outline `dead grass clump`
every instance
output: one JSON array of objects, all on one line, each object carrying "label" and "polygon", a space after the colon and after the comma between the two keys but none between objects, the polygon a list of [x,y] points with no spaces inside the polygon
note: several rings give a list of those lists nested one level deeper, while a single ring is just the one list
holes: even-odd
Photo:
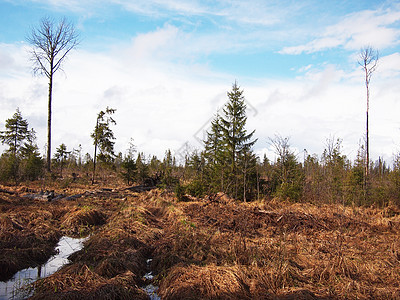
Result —
[{"label": "dead grass clump", "polygon": [[250,292],[249,286],[245,283],[243,274],[238,267],[224,267],[211,265],[202,267],[192,265],[187,267],[175,267],[171,270],[166,278],[161,282],[158,294],[164,299],[248,299],[252,299]]},{"label": "dead grass clump", "polygon": [[48,277],[38,281],[33,284],[34,290],[34,294],[30,299],[148,299],[146,294],[135,283],[134,273],[128,271],[111,279],[107,279],[99,275],[84,264],[75,264],[64,267],[58,272]]},{"label": "dead grass clump", "polygon": [[138,274],[146,268],[144,252],[146,251],[146,245],[133,237],[124,240],[105,236],[104,232],[100,232],[90,238],[85,244],[85,248],[82,250],[73,254],[70,258],[73,262],[83,262],[94,268],[99,275],[109,277],[113,277],[128,270]]},{"label": "dead grass clump", "polygon": [[223,231],[239,232],[244,235],[256,235],[258,229],[271,223],[273,220],[269,214],[260,214],[251,210],[246,209],[239,205],[233,203],[230,205],[225,205],[218,203],[207,203],[205,204],[197,202],[198,203],[191,203],[185,207],[184,211],[189,217],[197,222],[197,223],[218,228],[218,230]]},{"label": "dead grass clump", "polygon": [[332,283],[342,278],[346,277],[351,280],[355,280],[359,279],[360,275],[357,264],[352,260],[348,257],[342,255],[338,255],[333,257],[325,262],[317,266],[313,269],[313,273],[320,278],[316,281],[322,284]]},{"label": "dead grass clump", "polygon": [[124,260],[118,257],[107,257],[99,263],[95,269],[95,272],[103,277],[112,278],[124,272],[126,269],[124,262]]},{"label": "dead grass clump", "polygon": [[306,289],[296,289],[298,290],[283,291],[273,297],[273,299],[278,300],[316,300],[331,299],[330,297],[322,296],[318,296],[316,295],[312,292]]},{"label": "dead grass clump", "polygon": [[145,259],[142,252],[137,250],[132,249],[128,249],[123,252],[114,252],[108,255],[101,260],[94,269],[96,273],[104,277],[112,278],[127,271],[128,270],[135,274],[137,282],[140,282],[141,278],[140,276],[146,268]]},{"label": "dead grass clump", "polygon": [[9,254],[3,252],[3,253],[0,258],[0,270],[1,268],[0,277],[0,281],[6,281],[10,279],[20,268],[21,264],[18,258],[13,255]]},{"label": "dead grass clump", "polygon": [[390,204],[381,211],[382,216],[386,217],[387,218],[396,217],[394,216],[400,215],[400,208],[397,206],[393,204]]},{"label": "dead grass clump", "polygon": [[93,226],[97,226],[105,224],[107,219],[106,215],[102,212],[97,209],[91,209],[87,207],[81,208],[76,208],[69,212],[65,214],[63,221],[61,222],[61,226],[66,234],[76,235],[88,233]]},{"label": "dead grass clump", "polygon": [[300,275],[298,268],[296,266],[292,265],[290,261],[276,261],[270,263],[270,265],[263,267],[259,267],[251,266],[246,268],[246,275],[247,279],[250,283],[251,288],[251,292],[254,298],[259,298],[263,295],[267,294],[276,295],[280,294],[284,290],[291,287],[301,286],[305,279],[304,277]]},{"label": "dead grass clump", "polygon": [[14,231],[17,230],[22,230],[23,228],[21,224],[19,224],[19,222],[15,220],[13,220],[8,216],[6,214],[2,214],[1,216],[0,214],[0,235],[4,238],[12,236]]},{"label": "dead grass clump", "polygon": [[[168,210],[180,213],[164,213],[164,236],[156,243],[152,265],[163,277],[174,280],[164,284],[166,290],[159,293],[172,298],[180,298],[175,285],[178,284],[179,294],[182,289],[182,297],[207,298],[207,294],[197,292],[206,290],[207,282],[192,283],[191,279],[186,280],[183,265],[207,266],[211,264],[223,268],[239,268],[246,285],[250,287],[250,295],[255,299],[326,299],[330,297],[344,299],[371,298],[391,299],[388,295],[394,295],[395,286],[399,279],[400,257],[396,236],[398,231],[396,227],[379,223],[382,218],[379,210],[373,211],[362,208],[356,210],[332,205],[290,204],[284,205],[276,203],[267,207],[265,203],[233,203],[204,202],[176,203]],[[190,285],[186,288],[177,282],[180,280],[189,281]],[[176,275],[177,265],[181,266],[180,273]]]},{"label": "dead grass clump", "polygon": [[[70,259],[73,263],[53,275],[51,280],[43,279],[43,287],[36,292],[37,299],[49,297],[54,294],[56,298],[69,299],[148,299],[144,291],[138,288],[143,282],[143,275],[147,270],[146,259],[149,255],[152,247],[160,232],[158,228],[158,221],[151,212],[131,199],[126,198],[122,200],[98,200],[108,202],[119,201],[118,207],[109,217],[106,224],[96,231],[92,235],[84,244],[84,249],[73,254]],[[87,224],[92,216],[84,213],[96,211],[98,209],[87,209],[80,207],[65,215],[64,226],[73,226],[66,223],[66,220],[76,221],[72,224]]]},{"label": "dead grass clump", "polygon": [[215,228],[208,228],[192,221],[187,217],[184,216],[181,210],[176,210],[175,213],[166,214],[167,218],[164,225],[163,236],[153,244],[154,250],[152,254],[153,258],[152,266],[160,273],[165,273],[173,266],[180,263],[191,264],[202,264],[207,263],[222,264],[226,261],[226,257],[231,255],[228,253],[231,236],[226,233],[223,234],[216,231]]},{"label": "dead grass clump", "polygon": [[16,272],[22,269],[30,267],[35,267],[46,262],[49,257],[53,254],[55,254],[54,248],[55,244],[49,245],[45,244],[40,247],[28,248],[20,248],[2,249],[0,256],[0,280],[3,281],[10,279]]},{"label": "dead grass clump", "polygon": [[157,202],[161,199],[164,201],[174,201],[174,194],[165,190],[157,189],[152,189],[152,190],[138,194],[140,195],[139,200],[143,203],[152,203]]},{"label": "dead grass clump", "polygon": [[70,258],[74,263],[83,263],[90,267],[96,274],[105,278],[115,278],[128,271],[133,272],[136,285],[142,282],[142,277],[146,271],[146,257],[148,257],[155,242],[161,230],[153,226],[157,225],[157,221],[151,213],[151,212],[140,206],[136,207],[131,201],[126,201],[120,211],[115,212],[108,220],[108,223],[99,230],[95,232],[85,244],[84,249],[72,255]]},{"label": "dead grass clump", "polygon": [[34,212],[23,210],[23,208],[19,208],[14,211],[10,211],[1,215],[0,220],[0,280],[8,280],[16,271],[29,267],[34,267],[45,262],[54,252],[54,248],[57,243],[60,236],[53,224],[51,213],[40,209]]},{"label": "dead grass clump", "polygon": [[218,228],[221,231],[228,231],[250,237],[255,237],[261,235],[260,228],[268,229],[272,235],[284,232],[314,231],[328,229],[324,220],[313,214],[300,211],[292,211],[288,209],[268,211],[260,208],[251,204],[237,204],[233,202],[228,205],[223,205],[219,203],[209,203],[205,204],[199,203],[192,203],[185,207],[184,212],[193,220],[197,221],[197,223]]}]

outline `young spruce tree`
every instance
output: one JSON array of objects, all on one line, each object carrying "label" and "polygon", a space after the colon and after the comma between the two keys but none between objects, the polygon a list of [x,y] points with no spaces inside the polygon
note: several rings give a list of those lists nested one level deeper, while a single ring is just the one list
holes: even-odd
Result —
[{"label": "young spruce tree", "polygon": [[246,125],[247,117],[245,99],[242,91],[235,81],[231,91],[227,93],[228,97],[228,101],[223,109],[223,116],[217,116],[212,123],[211,129],[205,142],[205,153],[209,164],[213,164],[209,168],[212,172],[212,178],[217,179],[219,176],[221,190],[233,197],[242,199],[246,202],[246,192],[249,188],[247,183],[255,170],[255,157],[252,151],[252,147],[257,140],[252,139],[255,130],[247,134]]},{"label": "young spruce tree", "polygon": [[60,175],[61,179],[63,176],[62,172],[64,167],[64,165],[68,157],[68,156],[71,152],[72,151],[67,151],[67,148],[65,144],[63,142],[56,150],[56,152],[54,156],[55,161],[59,164],[60,168]]},{"label": "young spruce tree", "polygon": [[[0,131],[0,140],[3,144],[7,144],[10,148],[2,155],[1,177],[5,180],[12,178],[17,185],[19,179],[25,174],[22,173],[27,173],[28,178],[34,180],[41,174],[41,164],[42,162],[35,141],[35,130],[28,130],[28,123],[26,119],[23,119],[22,115],[18,107],[12,118],[6,120],[6,131]],[[25,167],[22,171],[21,164],[22,162]],[[34,170],[27,169],[31,167],[35,167]]]},{"label": "young spruce tree", "polygon": [[[112,162],[115,156],[114,152],[114,148],[115,140],[114,134],[110,127],[111,124],[116,124],[115,120],[110,116],[115,113],[116,109],[114,109],[107,107],[105,111],[100,111],[97,117],[96,125],[94,131],[91,135],[93,139],[95,148],[94,150],[93,165],[93,169],[92,184],[94,184],[95,179],[95,175],[97,157],[100,161],[107,162]],[[99,148],[100,152],[101,153],[97,154],[97,149]]]},{"label": "young spruce tree", "polygon": [[206,161],[205,169],[205,173],[209,187],[208,188],[210,192],[216,192],[224,190],[224,186],[225,160],[223,159],[224,155],[224,145],[222,129],[221,122],[221,118],[219,114],[217,114],[213,121],[212,120],[210,131],[207,132],[207,138],[204,142],[205,147],[204,154]]}]

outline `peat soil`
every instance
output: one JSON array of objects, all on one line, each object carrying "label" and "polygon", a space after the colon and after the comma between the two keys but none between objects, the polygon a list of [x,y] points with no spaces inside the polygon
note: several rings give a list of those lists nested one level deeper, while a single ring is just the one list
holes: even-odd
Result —
[{"label": "peat soil", "polygon": [[[390,206],[385,209],[349,207],[337,205],[313,205],[304,203],[296,204],[271,200],[248,203],[240,203],[223,196],[212,202],[206,199],[193,199],[189,202],[177,202],[173,194],[160,190],[137,192],[125,188],[90,191],[63,191],[67,196],[48,202],[23,197],[23,192],[11,194],[0,191],[0,273],[2,280],[9,278],[17,270],[39,264],[50,257],[59,237],[63,235],[81,236],[90,234],[82,249],[70,257],[71,262],[49,277],[37,281],[29,288],[34,288],[33,299],[150,299],[143,287],[150,284],[158,287],[157,294],[163,299],[400,299],[400,209]],[[151,268],[152,282],[144,277]]]}]

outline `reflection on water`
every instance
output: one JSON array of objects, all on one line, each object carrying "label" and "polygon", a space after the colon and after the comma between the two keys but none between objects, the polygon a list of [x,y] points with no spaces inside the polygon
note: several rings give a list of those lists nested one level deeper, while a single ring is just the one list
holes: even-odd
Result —
[{"label": "reflection on water", "polygon": [[158,287],[155,286],[151,284],[148,285],[143,288],[143,289],[147,294],[150,298],[152,300],[159,300],[161,299],[157,294]]},{"label": "reflection on water", "polygon": [[23,295],[17,292],[24,285],[36,281],[37,279],[46,277],[56,272],[60,267],[69,262],[68,260],[68,256],[81,249],[86,238],[79,238],[77,239],[64,236],[60,239],[56,248],[57,254],[53,256],[43,265],[33,268],[27,268],[16,273],[11,279],[6,282],[0,282],[0,299],[23,299],[28,295]]},{"label": "reflection on water", "polygon": [[[151,284],[149,284],[142,288],[147,294],[150,298],[152,300],[159,300],[161,299],[157,294],[158,287],[150,283]],[[147,281],[151,281],[155,278],[154,277],[151,271],[144,275],[144,279],[146,279]],[[149,259],[146,261],[147,265],[147,269],[150,269],[150,265],[152,261],[152,259]]]}]

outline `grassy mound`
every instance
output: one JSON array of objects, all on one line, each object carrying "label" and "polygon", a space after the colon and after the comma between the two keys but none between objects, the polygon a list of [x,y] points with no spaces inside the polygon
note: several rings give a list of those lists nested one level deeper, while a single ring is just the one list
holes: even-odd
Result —
[{"label": "grassy mound", "polygon": [[28,208],[20,207],[12,209],[6,209],[6,212],[0,214],[0,280],[7,280],[11,278],[16,271],[30,267],[34,267],[43,263],[54,253],[54,249],[61,235],[56,226],[55,216],[52,211],[58,209],[49,209],[45,207],[33,211]]},{"label": "grassy mound", "polygon": [[86,207],[81,208],[77,207],[67,213],[66,213],[61,223],[61,226],[66,235],[82,235],[86,234],[91,231],[93,227],[105,224],[107,219],[106,215],[98,209]]},{"label": "grassy mound", "polygon": [[147,295],[139,287],[147,283],[142,277],[147,271],[147,259],[152,257],[151,268],[156,277],[154,284],[160,286],[158,294],[167,299],[400,299],[400,214],[397,206],[384,209],[326,205],[296,204],[276,201],[264,202],[240,203],[222,197],[218,201],[202,200],[187,202],[179,202],[169,193],[158,190],[134,194],[128,190],[115,190],[103,192],[87,193],[79,199],[49,203],[36,203],[17,198],[0,202],[0,267],[3,274],[20,267],[21,257],[25,257],[25,263],[29,264],[29,257],[39,258],[40,254],[52,250],[60,234],[66,232],[78,234],[91,229],[91,236],[85,243],[84,249],[72,255],[70,264],[51,276],[35,283],[34,299],[105,299],[146,299]]},{"label": "grassy mound", "polygon": [[251,299],[250,288],[245,282],[241,272],[235,267],[225,267],[210,265],[203,267],[191,265],[187,267],[175,267],[171,270],[166,278],[162,282],[159,295],[165,300],[172,299]]},{"label": "grassy mound", "polygon": [[[33,299],[49,299],[53,297],[64,299],[148,299],[147,294],[140,288],[144,283],[143,276],[147,271],[146,260],[150,253],[155,240],[160,236],[160,230],[155,226],[156,219],[152,213],[131,198],[126,198],[118,205],[119,209],[112,213],[103,226],[94,232],[85,243],[83,249],[70,256],[71,264],[64,267],[56,273],[35,283],[35,293]],[[77,208],[65,215],[64,226],[79,228],[74,224],[82,224],[87,225],[89,221],[97,222],[99,213],[97,209],[88,210]],[[67,226],[66,220],[72,220]],[[115,199],[107,199],[112,203]]]},{"label": "grassy mound", "polygon": [[149,299],[143,290],[137,287],[134,274],[128,271],[110,279],[105,278],[99,275],[84,264],[73,264],[63,268],[60,271],[45,279],[37,281],[34,285],[35,293],[31,299],[140,299]]}]

